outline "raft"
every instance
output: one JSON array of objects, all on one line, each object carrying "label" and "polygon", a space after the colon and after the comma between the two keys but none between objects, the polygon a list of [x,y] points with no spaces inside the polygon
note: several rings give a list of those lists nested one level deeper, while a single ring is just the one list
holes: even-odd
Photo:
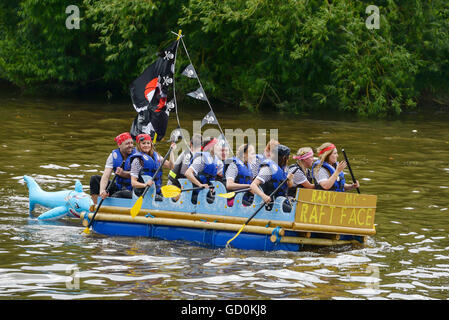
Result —
[{"label": "raft", "polygon": [[[284,197],[277,197],[270,209],[265,206],[258,213],[244,228],[237,238],[232,241],[231,246],[238,249],[271,251],[276,250],[299,251],[308,246],[335,246],[365,243],[368,236],[376,234],[374,222],[377,196],[371,195],[304,189],[297,189],[296,200],[291,203],[292,207],[290,212],[284,212],[282,203],[288,200]],[[240,229],[246,221],[262,204],[262,199],[256,195],[251,205],[247,206],[242,204],[243,193],[237,193],[232,206],[228,206],[227,199],[216,196],[210,204],[206,198],[207,190],[200,190],[196,205],[191,202],[192,191],[181,192],[180,197],[177,201],[167,198],[157,201],[155,197],[155,188],[151,187],[144,198],[141,209],[136,217],[132,217],[130,211],[138,197],[133,193],[133,199],[113,198],[105,198],[92,224],[92,229],[97,233],[109,236],[144,237],[175,241],[184,241],[211,248],[225,248],[226,244]],[[95,204],[88,213],[82,214],[81,218],[84,226],[88,225],[96,208]],[[215,195],[227,192],[225,186],[220,182],[214,182]],[[179,179],[183,190],[192,188],[191,182],[186,179]]]}]

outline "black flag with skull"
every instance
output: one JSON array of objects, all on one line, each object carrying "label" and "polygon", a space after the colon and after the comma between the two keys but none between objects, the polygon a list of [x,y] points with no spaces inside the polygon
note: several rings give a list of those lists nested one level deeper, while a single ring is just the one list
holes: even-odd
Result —
[{"label": "black flag with skull", "polygon": [[170,94],[170,90],[173,86],[174,68],[175,57],[178,41],[174,41],[165,49],[158,53],[158,58],[155,62],[145,69],[141,75],[131,83],[130,88],[131,98],[135,109],[138,113],[131,126],[130,133],[135,138],[138,134],[143,133],[150,134],[154,139],[154,134],[157,133],[157,141],[160,141],[164,136],[166,132],[168,120],[167,103],[167,99]]}]

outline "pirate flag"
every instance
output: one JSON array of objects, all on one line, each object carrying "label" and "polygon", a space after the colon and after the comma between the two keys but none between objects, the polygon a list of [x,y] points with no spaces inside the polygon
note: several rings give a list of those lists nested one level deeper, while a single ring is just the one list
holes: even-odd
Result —
[{"label": "pirate flag", "polygon": [[195,69],[192,64],[189,64],[184,70],[182,73],[182,75],[184,75],[189,78],[197,78],[197,75]]},{"label": "pirate flag", "polygon": [[200,100],[207,101],[207,98],[205,93],[203,89],[201,87],[194,91],[187,94],[187,95],[193,98]]},{"label": "pirate flag", "polygon": [[169,90],[173,84],[175,55],[178,43],[178,41],[174,41],[164,50],[158,54],[158,58],[155,62],[145,69],[141,75],[130,84],[130,92],[133,105],[138,114],[131,125],[130,133],[135,138],[138,134],[143,133],[149,134],[153,137],[157,132],[157,141],[160,141],[164,136],[166,132],[168,120],[167,103],[167,98],[169,94]]},{"label": "pirate flag", "polygon": [[213,111],[212,110],[202,119],[201,126],[202,127],[207,124],[218,124],[217,118],[216,117]]}]

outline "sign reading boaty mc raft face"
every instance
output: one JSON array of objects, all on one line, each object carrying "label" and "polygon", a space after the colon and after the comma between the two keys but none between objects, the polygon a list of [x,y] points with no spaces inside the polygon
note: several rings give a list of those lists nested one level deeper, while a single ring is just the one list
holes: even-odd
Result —
[{"label": "sign reading boaty mc raft face", "polygon": [[298,204],[296,208],[294,228],[295,230],[362,235],[372,235],[376,233],[374,223],[375,212],[376,210],[377,196],[373,195],[327,191],[308,189],[300,189],[298,196]]}]

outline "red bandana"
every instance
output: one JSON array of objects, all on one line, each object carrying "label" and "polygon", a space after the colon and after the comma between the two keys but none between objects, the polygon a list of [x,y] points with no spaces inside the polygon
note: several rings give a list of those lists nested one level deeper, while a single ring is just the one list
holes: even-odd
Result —
[{"label": "red bandana", "polygon": [[203,148],[202,146],[202,151],[207,151],[211,149],[217,142],[218,144],[218,140],[215,138],[212,139],[212,140],[207,143]]},{"label": "red bandana", "polygon": [[119,146],[125,141],[129,139],[132,139],[132,137],[129,132],[126,132],[119,134],[114,140],[118,145]]},{"label": "red bandana", "polygon": [[333,149],[336,148],[335,145],[331,144],[330,146],[323,149],[319,152],[319,155],[323,154],[325,152]]},{"label": "red bandana", "polygon": [[136,138],[136,142],[140,143],[141,142],[145,140],[147,140],[152,141],[151,136],[147,134],[139,134]]}]

